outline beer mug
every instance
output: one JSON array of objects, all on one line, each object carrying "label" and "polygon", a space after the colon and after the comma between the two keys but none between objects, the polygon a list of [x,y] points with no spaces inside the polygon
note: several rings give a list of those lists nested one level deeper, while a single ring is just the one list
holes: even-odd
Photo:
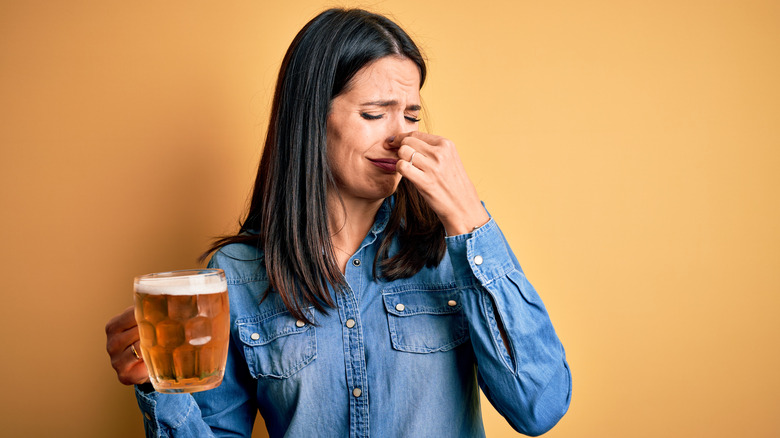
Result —
[{"label": "beer mug", "polygon": [[141,352],[149,372],[151,383],[158,392],[169,393],[180,393],[202,391],[216,387],[222,382],[228,350],[230,316],[226,280],[222,269],[202,269],[156,273],[135,277],[134,285],[135,317],[139,328]]}]

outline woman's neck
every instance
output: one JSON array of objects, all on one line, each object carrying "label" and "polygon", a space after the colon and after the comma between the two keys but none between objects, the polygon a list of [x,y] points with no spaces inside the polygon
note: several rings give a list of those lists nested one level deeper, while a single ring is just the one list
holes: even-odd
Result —
[{"label": "woman's neck", "polygon": [[349,259],[359,247],[373,225],[377,211],[381,207],[383,200],[373,201],[358,200],[350,198],[339,199],[334,196],[329,198],[328,204],[329,224],[331,232],[331,240],[335,256],[340,270],[344,273]]}]

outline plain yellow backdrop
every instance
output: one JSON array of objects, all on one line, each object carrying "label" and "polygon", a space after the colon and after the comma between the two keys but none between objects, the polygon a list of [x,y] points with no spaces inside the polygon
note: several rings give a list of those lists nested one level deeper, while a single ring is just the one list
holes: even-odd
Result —
[{"label": "plain yellow backdrop", "polygon": [[[419,42],[430,62],[430,79],[423,90],[426,129],[454,140],[476,186],[546,304],[568,354],[575,384],[570,411],[548,437],[779,437],[780,228],[780,4],[776,1],[505,1],[389,0],[364,3],[342,2],[390,14]],[[131,389],[118,384],[104,348],[106,320],[131,304],[131,277],[146,272],[192,267],[211,237],[233,231],[245,206],[259,157],[275,75],[287,45],[307,20],[333,3],[318,1],[0,1],[0,232],[3,302],[0,308],[1,436],[138,437],[143,425]],[[511,430],[483,399],[488,437],[513,436]]]}]

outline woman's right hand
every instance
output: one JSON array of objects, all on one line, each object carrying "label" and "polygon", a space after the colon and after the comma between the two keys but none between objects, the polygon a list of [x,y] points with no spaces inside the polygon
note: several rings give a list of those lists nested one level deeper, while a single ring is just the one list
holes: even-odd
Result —
[{"label": "woman's right hand", "polygon": [[149,376],[147,368],[142,358],[137,358],[133,351],[133,347],[139,356],[140,354],[139,330],[134,315],[134,307],[130,306],[121,313],[112,318],[105,327],[107,339],[106,348],[111,360],[111,364],[117,373],[119,381],[126,385],[141,384],[149,381]]}]

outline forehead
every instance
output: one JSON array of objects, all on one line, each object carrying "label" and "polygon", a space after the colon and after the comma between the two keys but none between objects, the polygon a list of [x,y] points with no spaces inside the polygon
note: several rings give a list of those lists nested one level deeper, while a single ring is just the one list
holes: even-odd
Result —
[{"label": "forehead", "polygon": [[373,100],[391,98],[403,98],[407,100],[419,100],[420,76],[420,70],[414,62],[407,58],[395,56],[387,56],[368,64],[356,73],[352,79],[344,95],[348,97]]}]

